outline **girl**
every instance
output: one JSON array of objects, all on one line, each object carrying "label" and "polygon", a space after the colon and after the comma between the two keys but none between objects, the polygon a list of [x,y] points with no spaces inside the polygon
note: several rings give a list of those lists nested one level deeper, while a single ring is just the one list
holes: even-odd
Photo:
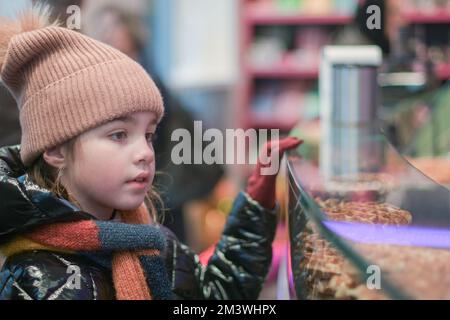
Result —
[{"label": "girl", "polygon": [[[246,192],[241,192],[236,199],[220,242],[206,267],[200,264],[197,256],[179,242],[170,231],[158,224],[154,202],[158,195],[151,189],[155,166],[152,138],[164,112],[163,101],[152,79],[138,64],[117,50],[83,35],[46,22],[46,14],[31,12],[17,21],[2,21],[0,28],[0,77],[15,98],[19,108],[22,133],[20,146],[0,148],[0,250],[7,258],[0,275],[0,299],[172,299],[176,298],[201,299],[256,299],[263,284],[271,261],[271,244],[276,226],[275,205],[275,176],[261,176],[259,164],[248,182]],[[273,146],[267,145],[268,151],[282,153],[302,143],[294,138],[288,138]]]}]

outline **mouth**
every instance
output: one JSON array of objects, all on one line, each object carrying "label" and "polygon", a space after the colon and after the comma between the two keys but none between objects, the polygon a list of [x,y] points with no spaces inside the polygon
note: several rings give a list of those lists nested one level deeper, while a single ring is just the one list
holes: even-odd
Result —
[{"label": "mouth", "polygon": [[150,179],[150,173],[148,172],[143,172],[136,176],[133,180],[129,180],[128,183],[132,183],[144,185],[148,184]]}]

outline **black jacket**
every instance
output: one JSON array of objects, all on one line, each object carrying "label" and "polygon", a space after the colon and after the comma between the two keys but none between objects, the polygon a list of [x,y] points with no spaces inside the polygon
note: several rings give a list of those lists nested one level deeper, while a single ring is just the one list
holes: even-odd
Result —
[{"label": "black jacket", "polygon": [[[270,266],[272,255],[272,242],[275,234],[276,220],[275,214],[264,209],[242,191],[236,199],[220,241],[213,256],[206,267],[202,266],[197,256],[186,246],[180,243],[169,229],[162,227],[167,237],[167,247],[164,253],[168,273],[175,299],[257,299]],[[55,252],[34,250],[17,254],[7,258],[0,274],[0,299],[114,299],[115,295],[110,268],[97,259],[79,254],[63,254]],[[17,236],[39,226],[51,223],[96,218],[79,210],[24,178],[24,169],[20,159],[18,146],[0,148],[0,246]],[[70,276],[69,265],[77,265],[79,269],[81,288],[76,290],[68,286]]]}]

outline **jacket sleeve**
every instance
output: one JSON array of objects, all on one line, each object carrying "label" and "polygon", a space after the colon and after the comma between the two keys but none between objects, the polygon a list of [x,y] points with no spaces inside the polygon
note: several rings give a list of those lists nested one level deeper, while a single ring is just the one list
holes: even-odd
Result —
[{"label": "jacket sleeve", "polygon": [[[197,256],[185,246],[175,241],[172,242],[173,264],[172,282],[174,286],[173,290],[175,294],[182,298],[199,299],[257,299],[268,273],[272,258],[272,243],[274,238],[277,220],[275,212],[266,210],[253,200],[246,193],[241,192],[235,200],[222,235],[211,258],[206,266],[202,266]],[[186,274],[194,268],[193,276]]]},{"label": "jacket sleeve", "polygon": [[7,259],[0,274],[0,300],[90,300],[102,298],[111,299],[113,294],[107,285],[109,281],[98,281],[94,282],[94,278],[99,277],[101,273],[94,269],[86,267],[81,261],[69,261],[70,257],[65,257],[57,253],[45,251],[32,251],[15,255]]}]

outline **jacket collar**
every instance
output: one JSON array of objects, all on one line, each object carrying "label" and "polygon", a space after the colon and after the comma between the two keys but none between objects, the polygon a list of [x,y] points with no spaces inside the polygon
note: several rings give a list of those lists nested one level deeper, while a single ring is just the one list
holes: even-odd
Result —
[{"label": "jacket collar", "polygon": [[14,236],[26,232],[35,227],[57,222],[63,222],[93,219],[93,216],[80,211],[77,207],[65,200],[57,197],[48,190],[40,187],[33,183],[26,173],[25,168],[20,159],[20,145],[0,147],[0,245]]}]

